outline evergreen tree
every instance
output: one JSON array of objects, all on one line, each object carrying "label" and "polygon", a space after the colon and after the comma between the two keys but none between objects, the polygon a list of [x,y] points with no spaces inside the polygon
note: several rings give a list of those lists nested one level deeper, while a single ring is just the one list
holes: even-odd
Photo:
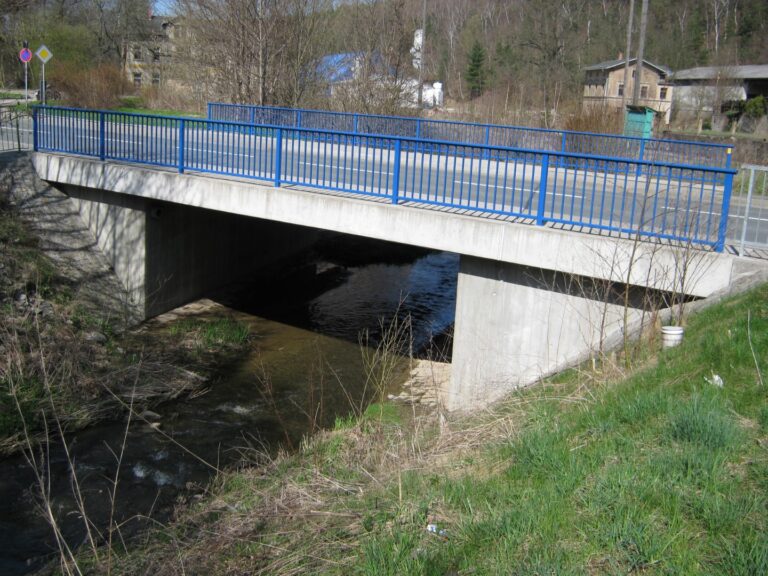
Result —
[{"label": "evergreen tree", "polygon": [[468,63],[465,78],[470,92],[470,96],[474,98],[482,94],[486,86],[487,77],[486,60],[486,52],[480,41],[475,41],[468,55]]}]

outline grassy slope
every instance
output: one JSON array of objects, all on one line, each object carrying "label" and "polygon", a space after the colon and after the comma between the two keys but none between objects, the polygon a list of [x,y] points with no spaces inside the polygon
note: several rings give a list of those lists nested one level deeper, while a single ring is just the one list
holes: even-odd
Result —
[{"label": "grassy slope", "polygon": [[[436,574],[768,574],[768,391],[755,364],[768,373],[768,284],[759,289],[711,308],[691,319],[683,346],[659,354],[651,363],[614,383],[594,372],[573,371],[515,395],[489,413],[451,424],[452,431],[438,436],[436,424],[403,436],[401,428],[370,415],[352,426],[316,437],[299,453],[221,476],[209,499],[188,509],[176,524],[153,535],[114,566],[114,573],[225,573]],[[725,381],[722,389],[705,382],[714,372]],[[429,523],[446,532],[441,536],[427,531]]]}]

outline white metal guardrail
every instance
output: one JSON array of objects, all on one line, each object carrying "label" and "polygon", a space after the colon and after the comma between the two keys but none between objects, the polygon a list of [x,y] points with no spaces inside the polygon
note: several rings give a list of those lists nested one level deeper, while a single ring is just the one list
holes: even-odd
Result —
[{"label": "white metal guardrail", "polygon": [[32,149],[32,121],[30,115],[31,111],[15,106],[0,106],[0,152],[30,150]]},{"label": "white metal guardrail", "polygon": [[734,182],[728,228],[727,241],[739,256],[749,255],[768,258],[768,166],[750,165],[742,165],[739,171],[738,182]]}]

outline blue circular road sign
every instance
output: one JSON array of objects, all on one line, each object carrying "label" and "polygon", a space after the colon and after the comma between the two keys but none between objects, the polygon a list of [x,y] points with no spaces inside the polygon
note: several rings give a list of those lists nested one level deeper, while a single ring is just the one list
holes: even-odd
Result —
[{"label": "blue circular road sign", "polygon": [[33,56],[31,50],[27,48],[23,48],[19,53],[19,58],[23,63],[27,63],[31,61]]}]

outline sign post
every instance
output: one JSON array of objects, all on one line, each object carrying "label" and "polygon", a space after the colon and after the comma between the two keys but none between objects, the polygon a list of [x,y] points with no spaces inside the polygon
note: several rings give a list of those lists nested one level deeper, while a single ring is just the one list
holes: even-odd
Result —
[{"label": "sign post", "polygon": [[43,44],[35,53],[42,63],[42,70],[41,74],[42,78],[42,83],[41,92],[43,106],[47,103],[46,94],[45,69],[45,64],[51,59],[53,55],[51,51]]},{"label": "sign post", "polygon": [[28,41],[24,41],[22,50],[19,53],[19,57],[20,61],[24,63],[24,70],[25,92],[25,105],[28,106],[28,65],[32,58],[32,53],[28,47]]}]

